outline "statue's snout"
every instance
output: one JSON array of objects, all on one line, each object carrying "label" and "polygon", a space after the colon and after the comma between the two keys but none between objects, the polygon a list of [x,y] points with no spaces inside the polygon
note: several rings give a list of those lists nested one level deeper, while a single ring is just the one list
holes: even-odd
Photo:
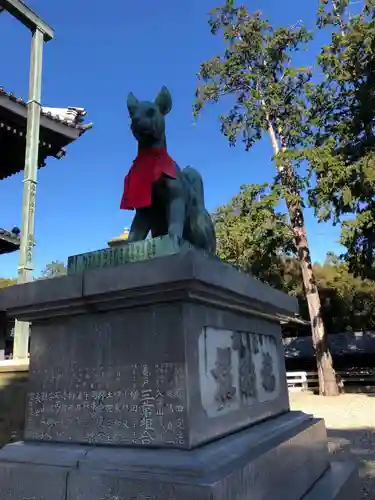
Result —
[{"label": "statue's snout", "polygon": [[137,117],[139,118],[134,118],[132,121],[132,127],[134,131],[141,135],[154,135],[156,128],[154,122],[154,120],[146,117]]}]

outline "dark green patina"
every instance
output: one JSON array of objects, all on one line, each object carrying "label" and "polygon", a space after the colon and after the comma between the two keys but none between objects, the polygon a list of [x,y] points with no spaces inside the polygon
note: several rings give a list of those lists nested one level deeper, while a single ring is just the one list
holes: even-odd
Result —
[{"label": "dark green patina", "polygon": [[128,263],[134,263],[178,253],[192,247],[189,243],[176,240],[168,236],[160,237],[132,243],[125,242],[121,245],[114,247],[69,257],[68,262],[68,274],[76,274],[87,270],[108,267],[112,267]]}]

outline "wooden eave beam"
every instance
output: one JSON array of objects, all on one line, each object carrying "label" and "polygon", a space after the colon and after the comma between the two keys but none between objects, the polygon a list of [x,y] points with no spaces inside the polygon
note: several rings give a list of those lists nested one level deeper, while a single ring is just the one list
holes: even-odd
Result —
[{"label": "wooden eave beam", "polygon": [[19,250],[20,246],[20,241],[15,238],[13,238],[4,234],[0,234],[0,255],[8,253],[12,253],[15,251]]},{"label": "wooden eave beam", "polygon": [[[75,127],[70,127],[47,117],[41,114],[40,121],[40,126],[58,134],[62,135],[68,138],[72,141],[78,138],[82,134],[82,130]],[[3,95],[0,98],[0,106],[17,115],[21,117],[26,121],[28,112],[27,107],[14,101]]]},{"label": "wooden eave beam", "polygon": [[54,30],[46,23],[25,4],[20,0],[0,0],[0,6],[11,14],[32,31],[39,29],[43,33],[44,41],[50,41],[54,36]]}]

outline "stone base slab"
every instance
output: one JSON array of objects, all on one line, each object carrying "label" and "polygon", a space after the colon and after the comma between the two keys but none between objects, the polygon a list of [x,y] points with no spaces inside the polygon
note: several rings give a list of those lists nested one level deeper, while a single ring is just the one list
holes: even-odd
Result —
[{"label": "stone base slab", "polygon": [[[275,500],[301,500],[309,492],[305,500],[349,500],[349,496],[331,496],[345,490],[338,483],[348,481],[352,489],[351,499],[355,500],[355,471],[335,464],[330,470],[325,426],[323,420],[315,419],[299,412],[292,412],[192,450],[144,449],[49,444],[41,443],[18,443],[6,446],[0,453],[0,500],[32,498],[39,500],[203,500],[221,500],[242,499],[261,500],[268,498]],[[321,495],[313,496],[316,487]]]},{"label": "stone base slab", "polygon": [[331,463],[330,467],[314,486],[310,492],[305,497],[304,495],[303,500],[359,500],[360,496],[360,490],[357,466],[353,462],[336,460]]}]

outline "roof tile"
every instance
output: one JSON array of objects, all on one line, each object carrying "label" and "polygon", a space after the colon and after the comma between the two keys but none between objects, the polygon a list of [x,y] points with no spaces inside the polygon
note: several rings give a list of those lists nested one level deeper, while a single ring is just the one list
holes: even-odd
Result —
[{"label": "roof tile", "polygon": [[[55,108],[48,108],[47,107],[45,111],[43,105],[41,109],[41,114],[46,117],[56,122],[60,123],[69,127],[74,128],[81,130],[85,130],[91,126],[91,124],[83,124],[83,118],[86,114],[86,111],[82,108],[66,108],[68,109],[76,109],[76,121],[71,120],[63,119],[57,114],[52,113],[50,110]],[[8,99],[26,107],[28,103],[23,99],[14,95],[13,93],[7,91],[2,87],[0,87],[0,96],[4,96],[8,98]]]}]

